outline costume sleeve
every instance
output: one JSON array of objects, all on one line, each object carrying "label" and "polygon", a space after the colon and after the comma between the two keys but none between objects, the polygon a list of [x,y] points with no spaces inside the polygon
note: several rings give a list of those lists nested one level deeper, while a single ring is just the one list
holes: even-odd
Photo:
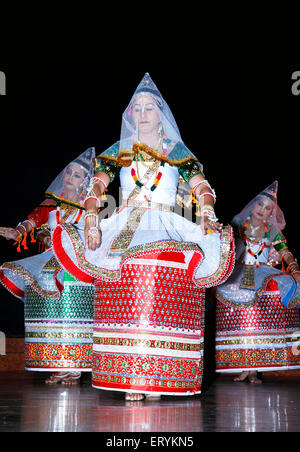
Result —
[{"label": "costume sleeve", "polygon": [[96,161],[95,168],[95,172],[102,172],[108,175],[111,183],[114,180],[117,175],[118,177],[121,168],[113,163],[109,162],[106,162],[102,160],[97,158]]},{"label": "costume sleeve", "polygon": [[274,243],[274,247],[277,252],[280,252],[286,249],[288,249],[286,242],[286,240],[282,233],[279,232],[273,239],[272,242]]},{"label": "costume sleeve", "polygon": [[35,223],[37,228],[41,227],[44,224],[48,222],[49,212],[56,209],[56,204],[53,204],[52,200],[48,201],[50,202],[45,202],[40,205],[33,210],[27,217],[28,220],[33,220]]},{"label": "costume sleeve", "polygon": [[191,161],[187,163],[178,167],[178,169],[179,173],[187,184],[190,180],[195,176],[199,174],[203,176],[204,177],[203,171],[201,167],[195,162]]},{"label": "costume sleeve", "polygon": [[109,148],[101,154],[96,157],[94,161],[94,168],[95,172],[102,172],[108,175],[111,183],[119,174],[121,167],[116,164],[118,156],[119,150],[119,142],[116,142]]}]

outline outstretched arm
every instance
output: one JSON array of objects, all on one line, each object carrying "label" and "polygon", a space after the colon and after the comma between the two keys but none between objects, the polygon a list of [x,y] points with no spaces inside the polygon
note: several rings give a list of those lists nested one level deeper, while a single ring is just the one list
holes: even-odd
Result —
[{"label": "outstretched arm", "polygon": [[35,209],[32,213],[28,215],[27,219],[19,223],[15,228],[7,227],[0,227],[0,235],[8,239],[16,240],[18,236],[19,237],[23,237],[31,232],[32,230],[46,222],[48,219],[49,211],[55,209],[56,205],[55,201],[51,200],[45,200],[42,204]]}]

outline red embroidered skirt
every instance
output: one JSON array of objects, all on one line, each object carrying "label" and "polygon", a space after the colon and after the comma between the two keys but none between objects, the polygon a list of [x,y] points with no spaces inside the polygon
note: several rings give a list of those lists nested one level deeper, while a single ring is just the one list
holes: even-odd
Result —
[{"label": "red embroidered skirt", "polygon": [[113,281],[97,280],[95,292],[95,305],[92,384],[95,388],[128,392],[149,393],[156,393],[168,395],[193,395],[201,392],[203,369],[204,305],[205,289],[196,287],[186,271],[178,262],[160,263],[156,260],[135,259],[122,267],[120,279]]},{"label": "red embroidered skirt", "polygon": [[299,308],[287,308],[283,306],[277,284],[273,279],[268,284],[267,289],[257,301],[248,307],[239,307],[220,300],[217,301],[216,330],[216,372],[237,372],[251,370],[266,371],[296,369],[300,369],[300,352],[298,348],[300,337]]}]

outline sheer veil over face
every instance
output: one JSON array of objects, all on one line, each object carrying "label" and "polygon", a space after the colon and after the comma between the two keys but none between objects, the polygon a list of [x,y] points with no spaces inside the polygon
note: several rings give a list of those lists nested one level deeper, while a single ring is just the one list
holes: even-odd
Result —
[{"label": "sheer veil over face", "polygon": [[284,215],[277,202],[278,182],[276,181],[261,192],[246,205],[242,211],[233,218],[232,223],[236,225],[240,225],[244,224],[247,219],[251,219],[252,215],[256,221],[262,220],[260,221],[265,222],[274,227],[278,231],[282,231],[285,227],[285,220]]},{"label": "sheer veil over face", "polygon": [[[168,105],[164,99],[148,73],[147,72],[135,91],[129,103],[122,116],[121,134],[120,145],[120,150],[125,149],[131,149],[133,142],[143,142],[141,140],[151,127],[156,128],[159,135],[164,136],[176,143],[182,142],[178,127],[171,111]],[[168,150],[165,150],[165,154],[168,155]]]},{"label": "sheer veil over face", "polygon": [[73,204],[79,207],[84,207],[84,200],[86,195],[89,182],[94,173],[94,168],[95,148],[88,148],[88,149],[67,165],[58,175],[50,185],[46,191],[46,196],[55,200],[60,203],[65,201],[69,204]]},{"label": "sheer veil over face", "polygon": [[[180,167],[191,164],[199,168],[199,173],[203,173],[203,167],[198,158],[187,148],[182,139],[177,125],[173,115],[168,105],[148,73],[146,73],[131,97],[130,101],[122,116],[121,133],[120,140],[101,154],[96,159],[115,164],[120,167],[127,167],[131,166],[135,155],[144,152],[158,161],[166,162],[172,166]],[[177,201],[180,206],[184,205],[189,208],[191,207],[190,192],[190,186],[180,178],[177,189]]]}]

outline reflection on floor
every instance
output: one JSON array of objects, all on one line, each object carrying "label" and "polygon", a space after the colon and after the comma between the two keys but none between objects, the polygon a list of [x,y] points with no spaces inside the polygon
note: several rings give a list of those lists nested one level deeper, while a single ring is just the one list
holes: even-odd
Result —
[{"label": "reflection on floor", "polygon": [[250,432],[265,431],[273,432],[284,431],[300,431],[300,379],[293,377],[272,377],[265,374],[264,385],[253,386],[248,383],[232,383],[232,377],[225,375],[218,376],[201,396],[189,397],[164,397],[159,401],[126,402],[122,393],[94,390],[90,384],[90,374],[85,374],[80,385],[66,388],[59,385],[49,387],[42,382],[49,374],[17,371],[19,372],[0,372],[0,432],[140,432],[203,432],[246,431]]}]

